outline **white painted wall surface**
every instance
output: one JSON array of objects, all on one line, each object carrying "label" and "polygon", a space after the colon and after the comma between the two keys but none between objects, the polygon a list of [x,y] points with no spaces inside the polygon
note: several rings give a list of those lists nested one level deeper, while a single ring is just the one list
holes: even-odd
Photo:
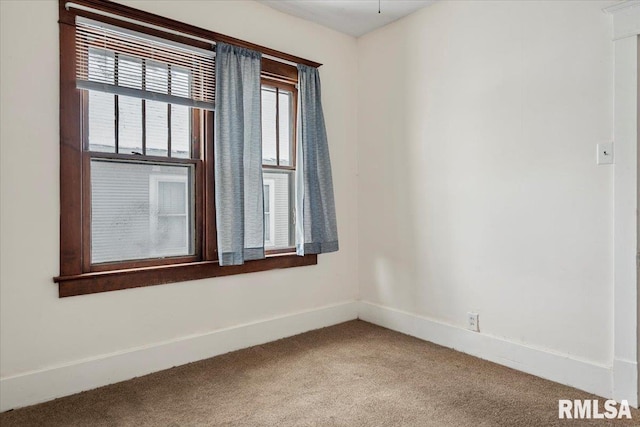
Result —
[{"label": "white painted wall surface", "polygon": [[[499,2],[443,1],[357,40],[248,1],[125,1],[129,5],[324,63],[321,69],[324,106],[331,148],[342,251],[320,257],[320,265],[61,299],[51,278],[58,274],[58,82],[57,1],[0,1],[1,84],[0,122],[0,380],[2,409],[28,404],[236,348],[357,314],[378,323],[610,397],[613,350],[613,167],[595,165],[595,145],[613,139],[613,48],[610,18],[600,10],[613,2]],[[467,311],[479,312],[481,335],[464,331]],[[350,305],[359,295],[364,302]]]},{"label": "white painted wall surface", "polygon": [[612,36],[615,56],[614,65],[614,112],[615,163],[614,178],[614,348],[613,373],[613,397],[618,400],[625,398],[634,406],[638,406],[639,385],[638,377],[638,267],[636,258],[638,247],[638,137],[639,113],[638,108],[640,100],[638,65],[638,35],[640,35],[640,1],[635,0],[618,3],[606,9],[612,20]]},{"label": "white painted wall surface", "polygon": [[0,375],[4,381],[34,371],[74,364],[80,360],[178,340],[218,330],[357,299],[357,252],[356,146],[356,42],[353,38],[281,13],[258,3],[241,1],[225,2],[209,1],[122,2],[132,6],[323,63],[321,70],[324,106],[332,159],[341,250],[337,253],[320,256],[318,266],[304,267],[60,299],[52,278],[59,274],[59,145],[58,20],[57,1],[1,1],[0,5],[1,75],[1,158]]},{"label": "white painted wall surface", "polygon": [[[594,1],[506,2],[442,1],[358,40],[359,66],[358,121],[359,145],[359,272],[361,299],[456,327],[466,328],[466,312],[480,313],[480,333],[610,368],[613,356],[613,167],[595,165],[596,143],[613,140],[613,48],[610,19],[601,9],[610,3]],[[611,390],[607,379],[602,388]]]}]

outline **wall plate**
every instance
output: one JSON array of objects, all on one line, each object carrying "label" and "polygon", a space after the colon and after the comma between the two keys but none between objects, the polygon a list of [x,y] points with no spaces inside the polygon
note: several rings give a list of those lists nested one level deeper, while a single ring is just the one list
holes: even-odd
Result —
[{"label": "wall plate", "polygon": [[597,144],[597,165],[610,164],[614,164],[614,157],[613,142],[608,142],[606,143],[601,143]]}]

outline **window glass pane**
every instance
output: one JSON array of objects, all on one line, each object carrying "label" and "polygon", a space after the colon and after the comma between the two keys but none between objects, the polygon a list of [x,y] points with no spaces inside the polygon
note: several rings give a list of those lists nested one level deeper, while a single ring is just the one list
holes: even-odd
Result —
[{"label": "window glass pane", "polygon": [[115,61],[113,52],[109,52],[93,48],[89,48],[88,65],[88,80],[104,83],[113,84],[114,82],[114,67]]},{"label": "window glass pane", "polygon": [[120,95],[118,98],[119,120],[119,152],[125,154],[142,153],[142,100],[140,99]]},{"label": "window glass pane", "polygon": [[271,206],[273,205],[275,182],[270,176],[264,179],[263,191],[264,193],[264,241],[265,247],[274,247],[275,245],[273,238],[275,234],[275,217],[271,211]]},{"label": "window glass pane", "polygon": [[271,198],[269,197],[269,193],[271,186],[274,183],[270,182],[269,181],[269,185],[263,185],[265,197],[264,198],[264,207],[265,213],[269,213],[270,212]]},{"label": "window glass pane", "polygon": [[186,199],[186,187],[184,183],[179,181],[160,181],[158,184],[158,215],[182,215],[186,214],[186,206],[184,202]]},{"label": "window glass pane", "polygon": [[270,213],[265,213],[265,247],[274,246],[274,244],[271,240],[272,230],[271,223],[271,219],[272,217]]},{"label": "window glass pane", "polygon": [[277,164],[276,155],[276,93],[275,88],[264,86],[262,88],[262,138],[263,164],[273,165]]},{"label": "window glass pane", "polygon": [[159,255],[167,256],[174,252],[178,253],[181,246],[184,246],[186,237],[186,218],[183,216],[159,216],[158,218],[155,243],[156,241],[156,249]]},{"label": "window glass pane", "polygon": [[265,246],[271,248],[269,249],[292,247],[293,243],[292,209],[293,205],[293,173],[290,171],[270,171],[263,170],[265,210]]},{"label": "window glass pane", "polygon": [[281,90],[279,92],[279,130],[280,136],[279,140],[280,146],[280,165],[287,166],[292,166],[291,157],[292,159],[291,147],[292,119],[293,115],[291,98],[292,100],[292,92]]},{"label": "window glass pane", "polygon": [[149,91],[167,94],[168,92],[168,67],[165,65],[147,60],[145,70],[145,89]]},{"label": "window glass pane", "polygon": [[142,89],[142,60],[135,58],[119,55],[117,63],[117,85],[127,87],[138,89]]},{"label": "window glass pane", "polygon": [[171,156],[179,158],[191,158],[190,140],[191,126],[190,127],[191,119],[190,107],[185,106],[171,104]]},{"label": "window glass pane", "polygon": [[91,160],[91,257],[92,263],[99,263],[193,254],[193,214],[194,210],[193,193],[193,170],[191,166],[159,165],[99,160]]},{"label": "window glass pane", "polygon": [[89,150],[103,152],[115,152],[115,96],[107,93],[92,91],[88,91],[88,132]]},{"label": "window glass pane", "polygon": [[145,119],[146,125],[146,154],[153,156],[168,156],[168,104],[156,101],[145,100],[146,107]]},{"label": "window glass pane", "polygon": [[188,240],[187,219],[187,187],[185,182],[179,181],[157,181],[157,223],[155,241],[155,249],[162,253],[166,253],[185,245]]},{"label": "window glass pane", "polygon": [[188,70],[174,66],[171,66],[171,82],[170,86],[171,94],[178,96],[190,97],[189,89],[190,87],[190,75]]}]

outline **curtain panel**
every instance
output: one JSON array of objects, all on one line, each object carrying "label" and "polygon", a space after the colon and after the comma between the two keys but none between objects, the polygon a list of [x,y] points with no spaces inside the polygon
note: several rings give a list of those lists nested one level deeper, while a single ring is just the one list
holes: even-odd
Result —
[{"label": "curtain panel", "polygon": [[223,43],[216,43],[215,133],[214,151],[215,157],[215,198],[219,264],[223,266],[228,265],[239,265],[248,260],[264,258],[264,211],[262,165],[261,106],[261,53]]},{"label": "curtain panel", "polygon": [[327,253],[337,251],[339,247],[331,167],[327,137],[321,101],[321,89],[319,73],[316,68],[298,64],[299,85],[298,130],[298,140],[296,182],[296,250],[298,255]]}]

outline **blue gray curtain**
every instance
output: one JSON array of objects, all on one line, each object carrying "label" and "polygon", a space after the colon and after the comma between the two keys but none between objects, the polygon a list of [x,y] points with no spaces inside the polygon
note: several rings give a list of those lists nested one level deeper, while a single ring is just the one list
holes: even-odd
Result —
[{"label": "blue gray curtain", "polygon": [[222,43],[216,43],[215,141],[215,194],[219,265],[241,265],[247,260],[264,258],[264,221],[261,126],[261,53]]},{"label": "blue gray curtain", "polygon": [[298,139],[296,182],[296,249],[298,255],[325,253],[339,250],[330,158],[321,100],[321,91],[319,74],[316,68],[298,64],[299,80]]}]

